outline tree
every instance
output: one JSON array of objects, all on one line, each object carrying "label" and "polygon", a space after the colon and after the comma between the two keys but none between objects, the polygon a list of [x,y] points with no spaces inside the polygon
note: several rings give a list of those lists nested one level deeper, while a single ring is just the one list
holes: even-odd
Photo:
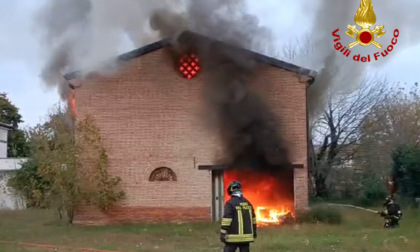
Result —
[{"label": "tree", "polygon": [[394,152],[392,158],[394,162],[393,169],[393,173],[397,183],[399,189],[399,193],[404,197],[412,199],[420,197],[420,148],[417,146],[404,145],[397,148]]},{"label": "tree", "polygon": [[121,179],[110,176],[107,171],[107,156],[101,141],[99,131],[96,127],[92,118],[87,117],[81,120],[75,125],[67,108],[57,106],[49,115],[47,122],[30,129],[28,133],[30,141],[30,156],[28,164],[21,169],[11,181],[10,185],[27,196],[28,201],[34,206],[47,207],[56,207],[61,217],[64,211],[68,221],[72,223],[75,211],[84,204],[93,204],[106,212],[115,202],[124,197],[124,192],[117,189]]},{"label": "tree", "polygon": [[383,162],[389,165],[392,163],[390,159],[394,149],[402,145],[418,145],[420,142],[420,91],[417,82],[410,87],[397,85],[386,95],[383,103],[372,110],[370,114],[365,117],[362,125],[364,138],[363,144],[366,149],[374,149],[379,150],[372,154],[371,157],[375,156],[378,158],[384,159]]},{"label": "tree", "polygon": [[11,102],[8,98],[6,93],[0,93],[0,122],[11,125],[12,129],[8,135],[8,140],[7,153],[8,157],[27,157],[29,150],[26,139],[24,131],[18,128],[19,124],[23,122],[22,117],[19,113],[19,109],[14,105]]},{"label": "tree", "polygon": [[[355,155],[360,152],[360,143],[363,137],[361,130],[363,120],[373,109],[381,104],[384,100],[386,95],[389,92],[386,81],[376,78],[366,78],[354,89],[346,89],[340,94],[336,87],[339,85],[329,85],[330,90],[322,89],[315,87],[309,88],[309,106],[311,110],[309,114],[309,120],[310,124],[309,128],[310,140],[309,144],[310,152],[310,168],[312,190],[316,197],[327,197],[330,187],[335,186],[345,187],[354,189],[363,186],[362,182],[368,180],[360,180],[361,175],[354,170],[356,162]],[[282,58],[300,65],[305,65],[310,68],[308,64],[307,58],[317,56],[311,54],[317,50],[311,43],[309,37],[305,37],[287,46],[281,54]],[[338,73],[336,69],[329,69],[329,73],[325,81],[341,79],[343,78],[335,78]],[[315,105],[320,106],[321,113],[317,114],[318,109],[312,109],[310,105]],[[369,182],[376,179],[370,178]],[[328,89],[328,84],[324,86]]]},{"label": "tree", "polygon": [[121,178],[117,176],[112,176],[107,172],[108,164],[108,157],[105,149],[102,145],[99,129],[96,126],[92,117],[88,116],[80,121],[77,126],[76,151],[78,174],[83,178],[81,181],[81,187],[86,201],[95,205],[104,211],[108,210],[115,202],[125,197],[125,193],[116,189],[121,181]]},{"label": "tree", "polygon": [[42,177],[38,172],[38,165],[35,159],[29,159],[27,162],[23,163],[21,169],[17,170],[14,176],[8,180],[8,186],[12,187],[21,194],[25,198],[27,207],[44,208],[48,208],[48,199],[46,198],[47,194],[51,189],[51,183]]},{"label": "tree", "polygon": [[401,171],[402,167],[407,167],[408,160],[414,160],[416,150],[420,143],[420,91],[417,83],[411,86],[407,85],[395,85],[390,92],[386,95],[383,103],[376,107],[364,118],[361,131],[363,136],[360,146],[360,152],[358,155],[358,159],[367,172],[373,172],[384,179],[392,172],[399,175],[398,179],[400,183],[405,183],[402,179],[404,172]]},{"label": "tree", "polygon": [[333,168],[341,167],[355,169],[352,166],[353,158],[362,139],[361,128],[364,118],[371,113],[371,111],[383,103],[387,89],[385,82],[378,79],[372,80],[365,80],[355,92],[340,94],[334,93],[327,96],[326,108],[318,118],[312,118],[311,133],[312,145],[311,143],[312,161],[311,174],[312,174],[315,186],[315,196],[320,197],[326,197],[328,194],[328,178]]}]

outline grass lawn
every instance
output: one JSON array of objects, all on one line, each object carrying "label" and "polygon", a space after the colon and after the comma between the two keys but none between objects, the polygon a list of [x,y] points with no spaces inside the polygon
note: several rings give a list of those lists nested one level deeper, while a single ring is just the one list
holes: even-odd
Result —
[{"label": "grass lawn", "polygon": [[[129,252],[134,251],[157,251],[166,252],[199,251],[221,251],[221,243],[219,242],[218,225],[203,224],[137,225],[122,225],[102,227],[92,227],[70,226],[57,220],[53,213],[41,210],[25,210],[23,211],[0,211],[0,240],[3,241],[48,244],[67,247],[58,249],[48,248],[31,247],[13,244],[0,244],[0,252],[41,252],[56,251],[65,252],[82,251],[74,248],[92,248],[113,251]],[[382,219],[377,215],[359,210],[343,209],[344,222],[340,225],[308,224],[260,229],[257,240],[252,246],[252,251],[263,252],[297,251],[302,252],[330,251],[367,252],[381,251],[404,252],[413,252],[420,251],[420,212],[406,211],[400,229],[390,230],[382,229]]]}]

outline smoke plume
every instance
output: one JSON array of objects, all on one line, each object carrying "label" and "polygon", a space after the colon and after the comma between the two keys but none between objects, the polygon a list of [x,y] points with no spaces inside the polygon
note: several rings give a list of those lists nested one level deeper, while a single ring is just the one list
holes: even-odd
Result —
[{"label": "smoke plume", "polygon": [[[69,95],[68,86],[63,83],[62,74],[78,69],[87,70],[116,55],[121,44],[121,38],[126,36],[135,48],[165,37],[176,37],[186,29],[238,46],[261,52],[273,50],[271,43],[273,40],[269,31],[258,24],[258,19],[246,13],[246,6],[244,0],[196,0],[165,0],[155,1],[135,0],[113,1],[89,0],[48,0],[37,15],[38,32],[45,51],[46,60],[41,75],[47,85],[58,88],[62,99],[66,100]],[[252,73],[255,62],[243,55],[235,54],[213,44],[203,43],[198,49],[207,60],[206,66],[210,72],[214,72],[208,80],[207,100],[218,112],[220,122],[224,124],[226,139],[236,139],[236,143],[243,143],[230,147],[236,154],[248,148],[257,148],[252,153],[264,153],[263,149],[272,149],[279,141],[272,137],[275,133],[271,125],[262,123],[269,121],[272,116],[269,112],[258,114],[258,108],[266,105],[254,94],[250,94],[247,85],[248,76]],[[336,0],[332,1],[318,1],[318,8],[310,35],[312,52],[300,61],[300,65],[316,70],[320,73],[309,90],[309,109],[313,118],[323,109],[327,93],[353,92],[370,69],[366,63],[356,62],[338,53],[332,46],[332,31],[339,27],[342,45],[347,45],[354,40],[345,34],[346,26],[354,24],[354,16],[360,4],[360,0]],[[369,65],[376,67],[381,66],[406,48],[417,45],[420,39],[420,32],[415,25],[420,21],[415,10],[420,10],[420,2],[411,0],[391,1],[372,0],[374,10],[377,17],[376,25],[384,25],[387,34],[377,40],[385,47],[389,44],[394,29],[400,29],[400,36],[393,52],[386,57]],[[379,51],[374,47],[366,47],[357,46],[352,49],[352,55],[358,54],[365,55]],[[315,8],[303,8],[304,11],[311,11]],[[238,107],[247,107],[247,113]],[[314,1],[304,3],[311,5]]]},{"label": "smoke plume", "polygon": [[68,86],[63,83],[63,75],[77,69],[87,70],[93,68],[97,69],[100,64],[116,56],[119,52],[124,37],[128,37],[128,39],[135,48],[155,41],[158,36],[150,29],[149,20],[152,12],[156,9],[163,7],[177,11],[182,1],[174,0],[145,1],[135,0],[113,1],[91,0],[47,0],[45,4],[36,15],[36,30],[40,37],[40,42],[44,49],[46,61],[42,69],[41,76],[45,83],[51,87],[57,87],[63,100],[67,100],[69,95]]},{"label": "smoke plume", "polygon": [[225,43],[213,42],[203,37],[194,35],[190,36],[187,34],[180,37],[178,41],[182,48],[196,51],[202,60],[206,81],[205,96],[207,103],[216,112],[226,151],[235,159],[228,161],[236,167],[270,168],[289,165],[287,151],[276,131],[278,125],[268,107],[260,97],[248,89],[249,81],[255,72],[256,63],[250,56],[226,45],[227,44],[258,51],[268,49],[273,40],[269,31],[258,24],[257,18],[245,12],[245,2],[240,0],[232,1],[216,0],[212,1],[204,0],[190,1],[185,12],[177,14],[162,10],[155,12],[151,19],[151,26],[159,32],[162,38],[176,35],[187,29]]},{"label": "smoke plume", "polygon": [[313,22],[310,37],[312,45],[312,49],[309,55],[304,55],[303,59],[297,60],[307,67],[318,71],[319,74],[312,85],[309,90],[309,108],[312,118],[316,117],[323,109],[328,93],[334,94],[351,92],[358,88],[359,82],[371,71],[375,71],[376,67],[381,67],[404,50],[410,47],[418,45],[420,41],[420,30],[416,29],[420,19],[415,10],[420,10],[420,2],[411,0],[393,1],[386,1],[372,0],[373,8],[377,18],[375,25],[384,25],[387,33],[376,40],[383,45],[382,50],[372,46],[367,47],[357,46],[351,49],[351,56],[358,54],[362,56],[378,52],[382,52],[387,46],[391,44],[394,29],[399,29],[400,33],[397,44],[394,49],[386,58],[382,58],[377,61],[368,63],[356,62],[351,58],[347,58],[335,50],[332,44],[333,40],[332,33],[335,29],[339,28],[339,34],[341,37],[341,43],[346,46],[355,40],[345,34],[347,25],[354,25],[354,16],[360,4],[360,0],[335,0],[333,1],[319,1],[318,11]]},{"label": "smoke plume", "polygon": [[[153,1],[137,0],[114,1],[86,0],[46,0],[46,4],[41,9],[37,16],[38,32],[41,36],[41,44],[45,47],[46,60],[41,75],[47,85],[53,87],[58,87],[62,99],[67,100],[69,88],[62,83],[62,74],[77,69],[88,69],[116,55],[121,41],[121,37],[127,36],[135,48],[154,41],[160,36],[150,28],[150,17],[159,9],[161,20],[152,20],[152,28],[159,27],[160,35],[172,35],[187,27],[197,32],[239,45],[245,45],[252,49],[260,51],[269,51],[274,48],[266,42],[270,40],[268,32],[258,25],[258,19],[246,13],[244,2],[239,0],[227,1],[218,0],[206,1],[168,0]],[[312,115],[318,114],[323,108],[327,92],[350,92],[357,88],[361,78],[365,77],[368,70],[375,70],[360,62],[356,62],[339,54],[332,46],[331,32],[337,28],[345,46],[352,41],[345,33],[347,24],[353,24],[353,19],[361,0],[336,0],[334,1],[304,1],[302,9],[308,12],[318,8],[309,37],[312,49],[311,53],[297,60],[298,64],[318,71],[319,75],[309,91],[309,108]],[[420,20],[415,10],[420,10],[420,2],[412,0],[390,1],[371,0],[377,19],[376,24],[384,24],[387,34],[378,40],[386,47],[389,43],[389,37],[396,28],[400,30],[400,36],[395,50],[385,58],[369,65],[377,68],[384,64],[408,47],[419,45],[420,33],[416,25]],[[365,54],[375,52],[376,48],[356,46],[352,51],[352,55],[360,53]],[[254,36],[253,38],[247,34],[258,34],[263,37]],[[170,17],[175,18],[171,28]],[[235,26],[237,21],[241,26]]]},{"label": "smoke plume", "polygon": [[[114,1],[86,0],[49,0],[39,14],[38,20],[41,28],[41,38],[47,50],[47,61],[42,72],[42,77],[49,86],[57,85],[63,100],[68,98],[68,90],[62,82],[62,74],[77,69],[88,69],[116,55],[122,34],[128,36],[134,46],[138,47],[161,38],[175,37],[187,30],[236,46],[261,52],[272,49],[271,43],[273,39],[268,29],[260,26],[257,17],[247,14],[245,0],[186,0],[148,1],[136,0]],[[276,131],[278,125],[264,101],[256,94],[251,92],[248,87],[250,78],[254,73],[256,64],[249,56],[205,39],[191,39],[185,36],[178,41],[181,46],[193,47],[198,53],[207,74],[205,96],[208,105],[216,112],[226,149],[234,159],[229,161],[237,165],[249,166],[251,161],[254,166],[284,165],[289,163],[286,149]]]}]

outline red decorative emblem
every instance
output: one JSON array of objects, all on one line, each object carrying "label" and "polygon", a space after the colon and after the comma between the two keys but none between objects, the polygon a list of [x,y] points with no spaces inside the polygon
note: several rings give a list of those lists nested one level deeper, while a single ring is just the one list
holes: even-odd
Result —
[{"label": "red decorative emblem", "polygon": [[185,55],[179,59],[179,70],[183,76],[184,77],[188,79],[191,79],[197,75],[200,70],[199,60],[197,56],[194,54],[187,54],[189,55]]}]

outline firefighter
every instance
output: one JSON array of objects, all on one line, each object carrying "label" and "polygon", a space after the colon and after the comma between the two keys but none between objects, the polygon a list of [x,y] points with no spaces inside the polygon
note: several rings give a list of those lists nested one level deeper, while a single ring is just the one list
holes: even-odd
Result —
[{"label": "firefighter", "polygon": [[380,215],[385,218],[384,228],[395,228],[399,226],[399,220],[400,220],[402,216],[402,212],[401,208],[399,204],[395,203],[391,197],[387,197],[384,204],[383,203],[384,210],[379,212]]},{"label": "firefighter", "polygon": [[221,222],[220,239],[225,245],[224,252],[235,252],[237,248],[241,252],[249,252],[250,250],[249,245],[257,236],[256,218],[254,209],[251,203],[243,197],[241,184],[237,181],[233,181],[228,185],[227,192],[231,197],[231,199],[225,203],[223,217]]}]

